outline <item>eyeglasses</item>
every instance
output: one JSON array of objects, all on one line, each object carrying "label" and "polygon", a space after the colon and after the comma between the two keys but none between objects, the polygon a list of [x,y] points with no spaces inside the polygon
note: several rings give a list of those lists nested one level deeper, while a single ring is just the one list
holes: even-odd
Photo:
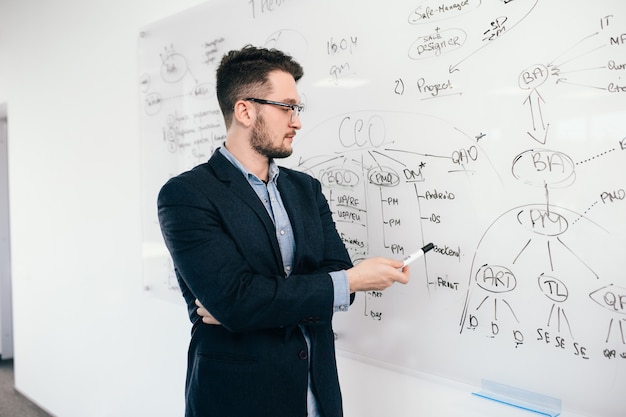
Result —
[{"label": "eyeglasses", "polygon": [[260,104],[267,104],[274,105],[290,109],[292,110],[290,117],[290,123],[294,123],[297,117],[298,119],[300,114],[304,109],[304,105],[302,103],[296,104],[291,104],[287,103],[255,98],[245,98],[244,101],[249,101],[254,102]]}]

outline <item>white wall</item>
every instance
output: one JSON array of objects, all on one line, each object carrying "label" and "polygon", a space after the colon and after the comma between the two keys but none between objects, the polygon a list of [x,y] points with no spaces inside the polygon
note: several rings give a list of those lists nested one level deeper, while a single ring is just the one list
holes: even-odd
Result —
[{"label": "white wall", "polygon": [[[138,102],[137,39],[140,27],[202,2],[198,0],[113,0],[94,2],[75,0],[1,0],[0,5],[0,101],[8,104],[9,132],[9,163],[16,389],[57,417],[138,416],[182,416],[183,387],[189,327],[184,307],[153,299],[142,292],[140,198],[141,177]],[[519,411],[470,396],[468,388],[391,372],[340,356],[340,369],[347,417],[428,415],[432,416],[471,415],[516,417]]]},{"label": "white wall", "polygon": [[13,358],[12,305],[11,276],[10,257],[10,231],[9,222],[8,167],[7,127],[6,108],[6,103],[0,103],[0,356],[3,360]]},{"label": "white wall", "polygon": [[110,0],[106,1],[56,0],[1,0],[0,5],[0,101],[8,104],[10,205],[11,216],[16,389],[55,415],[62,417],[108,416],[181,416],[188,325],[184,308],[147,298],[142,291],[140,209],[141,174],[138,131],[138,107],[137,42],[139,27],[201,2],[197,0]]}]

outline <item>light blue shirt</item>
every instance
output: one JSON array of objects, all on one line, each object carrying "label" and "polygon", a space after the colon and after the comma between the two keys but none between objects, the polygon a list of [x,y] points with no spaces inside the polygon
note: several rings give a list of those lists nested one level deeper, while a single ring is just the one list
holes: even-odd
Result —
[{"label": "light blue shirt", "polygon": [[[276,235],[280,248],[286,279],[291,275],[295,251],[295,240],[289,217],[286,211],[277,186],[277,181],[279,174],[279,169],[274,160],[270,160],[269,168],[268,183],[266,184],[247,169],[223,146],[218,149],[230,162],[242,172],[264,205],[275,225]],[[330,273],[334,288],[334,311],[347,311],[349,304],[349,285],[346,272],[342,270]],[[312,391],[310,374],[309,370],[309,383],[307,399],[308,416],[319,417],[319,413],[317,409],[317,403]],[[310,359],[310,338],[305,327],[300,326],[306,340]]]}]

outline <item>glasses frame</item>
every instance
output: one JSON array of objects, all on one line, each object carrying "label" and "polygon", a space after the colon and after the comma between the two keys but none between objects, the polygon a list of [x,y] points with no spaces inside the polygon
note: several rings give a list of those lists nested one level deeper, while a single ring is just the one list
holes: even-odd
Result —
[{"label": "glasses frame", "polygon": [[260,104],[265,104],[274,105],[282,107],[291,109],[292,111],[290,118],[291,123],[295,122],[296,118],[299,118],[300,114],[304,109],[304,104],[300,103],[296,104],[292,104],[281,102],[263,99],[249,97],[242,100],[248,101]]}]

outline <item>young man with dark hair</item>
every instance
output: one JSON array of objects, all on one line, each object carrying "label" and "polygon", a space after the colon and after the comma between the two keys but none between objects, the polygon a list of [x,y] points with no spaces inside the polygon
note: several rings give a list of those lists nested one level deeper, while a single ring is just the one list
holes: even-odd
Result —
[{"label": "young man with dark hair", "polygon": [[291,155],[294,136],[301,127],[300,116],[302,109],[296,84],[303,74],[302,66],[280,51],[248,46],[225,55],[217,71],[217,97],[226,122],[227,135],[224,145],[216,150],[208,162],[169,180],[162,188],[158,198],[159,221],[193,325],[188,357],[186,388],[186,417],[291,417],[308,416],[341,417],[343,412],[336,366],[332,315],[338,311],[347,311],[356,291],[383,290],[395,282],[408,283],[409,269],[399,260],[378,257],[365,259],[354,267],[337,232],[319,181],[304,173],[277,166],[275,160]]}]

